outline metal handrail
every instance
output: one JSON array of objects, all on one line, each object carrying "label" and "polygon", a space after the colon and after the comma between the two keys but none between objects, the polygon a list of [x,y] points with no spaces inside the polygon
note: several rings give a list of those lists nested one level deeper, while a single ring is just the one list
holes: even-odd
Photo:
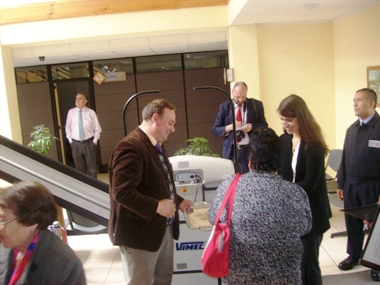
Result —
[{"label": "metal handrail", "polygon": [[126,121],[126,116],[125,118],[126,112],[127,107],[132,100],[137,97],[142,95],[151,94],[158,94],[159,92],[159,90],[150,90],[148,91],[143,91],[135,94],[130,97],[125,104],[123,108],[123,114],[122,121],[123,119],[124,136],[128,135],[127,134]]},{"label": "metal handrail", "polygon": [[[203,86],[199,87],[194,87],[193,91],[209,90],[213,90],[219,92],[225,96],[228,100],[229,101],[231,106],[231,110],[234,110],[234,104],[232,100],[228,94],[222,89],[218,87],[212,86]],[[234,163],[235,173],[242,173],[242,165],[238,162],[237,157],[237,147],[236,143],[234,145],[233,143]],[[235,116],[235,112],[232,112],[232,117],[233,131],[234,141],[236,142],[237,140],[236,129]]]}]

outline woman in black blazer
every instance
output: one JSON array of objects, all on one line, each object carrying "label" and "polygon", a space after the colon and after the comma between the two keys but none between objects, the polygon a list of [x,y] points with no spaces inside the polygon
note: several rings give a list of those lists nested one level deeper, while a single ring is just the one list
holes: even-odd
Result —
[{"label": "woman in black blazer", "polygon": [[319,265],[319,248],[323,237],[323,233],[330,228],[329,219],[332,215],[328,198],[325,177],[325,167],[324,159],[329,151],[323,137],[321,129],[308,108],[304,100],[299,96],[292,94],[282,100],[277,110],[285,133],[281,137],[281,141],[283,148],[283,158],[279,173],[285,180],[292,181],[302,187],[308,195],[312,213],[312,229],[308,234],[302,237],[304,248],[301,264],[302,281],[304,285],[322,284],[321,271]]}]

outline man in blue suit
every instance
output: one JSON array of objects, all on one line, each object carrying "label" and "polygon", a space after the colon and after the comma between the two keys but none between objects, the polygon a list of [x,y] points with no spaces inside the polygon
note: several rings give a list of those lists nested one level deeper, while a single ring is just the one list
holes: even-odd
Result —
[{"label": "man in blue suit", "polygon": [[213,135],[218,136],[222,136],[224,137],[222,157],[227,159],[234,160],[234,155],[233,148],[235,143],[237,144],[238,163],[242,164],[242,173],[245,173],[249,171],[248,166],[248,158],[247,160],[249,141],[249,137],[252,130],[260,126],[268,126],[264,114],[264,110],[262,102],[251,98],[247,99],[247,94],[248,88],[245,82],[240,81],[235,84],[232,90],[236,123],[237,135],[237,142],[234,142],[231,105],[229,101],[225,102],[220,105],[219,112],[212,130]]},{"label": "man in blue suit", "polygon": [[[342,158],[337,178],[338,186],[337,194],[340,199],[344,201],[344,208],[351,208],[374,204],[379,200],[380,192],[380,117],[376,110],[377,102],[377,95],[374,90],[367,88],[363,88],[355,92],[353,103],[355,114],[358,118],[347,130],[343,150]],[[345,217],[347,232],[347,249],[348,257],[337,266],[344,271],[350,270],[358,264],[362,255],[362,249],[364,240],[363,225],[363,220],[357,218],[346,214]],[[380,281],[380,270],[371,269],[371,278],[375,281]]]}]

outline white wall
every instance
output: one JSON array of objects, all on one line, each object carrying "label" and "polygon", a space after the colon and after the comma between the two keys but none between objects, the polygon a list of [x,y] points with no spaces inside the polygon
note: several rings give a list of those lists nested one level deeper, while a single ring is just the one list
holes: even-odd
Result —
[{"label": "white wall", "polygon": [[[352,98],[356,90],[366,86],[366,67],[380,65],[380,4],[366,10],[339,20],[331,24],[239,26],[229,26],[229,11],[228,6],[183,9],[96,16],[70,19],[44,21],[0,26],[0,97],[1,109],[7,103],[10,116],[1,111],[2,125],[0,129],[1,134],[6,134],[18,137],[19,127],[17,100],[10,48],[28,46],[28,44],[56,44],[58,49],[63,42],[78,42],[78,48],[90,52],[91,47],[85,44],[84,40],[102,39],[108,35],[117,38],[121,35],[167,34],[185,31],[228,29],[229,37],[230,61],[235,73],[235,81],[240,80],[246,81],[249,86],[249,97],[256,97],[263,101],[267,118],[270,126],[281,134],[281,127],[275,111],[281,99],[293,92],[304,98],[323,130],[330,148],[342,147],[346,128],[356,119],[352,110]],[[5,126],[11,126],[12,132]]]},{"label": "white wall", "polygon": [[346,130],[357,118],[354,114],[353,107],[353,98],[356,90],[367,86],[367,77],[366,68],[369,66],[380,66],[380,5],[371,8],[337,21],[333,25],[334,49],[335,81],[335,97],[336,135],[337,147],[342,148]]},{"label": "white wall", "polygon": [[332,24],[312,24],[300,25],[268,25],[258,26],[258,43],[261,98],[264,104],[267,119],[269,126],[281,135],[283,131],[276,110],[282,99],[291,94],[297,94],[303,98],[322,129],[327,143],[331,149],[335,147],[335,117],[333,47]]},{"label": "white wall", "polygon": [[[0,134],[8,138],[10,138],[18,142],[22,142],[21,128],[20,123],[20,119],[18,109],[17,93],[15,80],[15,76],[13,66],[11,48],[0,46],[0,123]],[[1,73],[1,67],[3,67],[3,71]]]},{"label": "white wall", "polygon": [[224,27],[227,29],[228,25],[228,13],[227,6],[217,6],[215,7],[209,7],[153,11],[126,13],[75,18],[31,22],[12,24],[0,26],[1,30],[1,37],[2,45],[8,45],[12,46],[21,45],[26,45],[32,43],[39,43],[43,44],[55,42],[58,44],[64,41],[82,41],[95,38],[101,40],[103,36],[109,38],[130,35],[152,33],[156,34],[180,31],[203,29],[212,29]]}]

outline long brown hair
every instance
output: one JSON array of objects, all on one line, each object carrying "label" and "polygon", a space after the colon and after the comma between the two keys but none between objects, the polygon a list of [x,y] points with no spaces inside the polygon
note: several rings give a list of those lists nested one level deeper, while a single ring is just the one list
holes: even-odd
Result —
[{"label": "long brown hair", "polygon": [[[308,143],[314,143],[316,142],[321,143],[325,151],[325,155],[327,155],[329,151],[323,136],[320,125],[316,121],[314,117],[311,113],[304,100],[300,96],[292,94],[282,100],[277,110],[277,111],[281,116],[289,118],[297,118],[299,126],[300,137]],[[285,128],[283,132],[286,132]]]}]

